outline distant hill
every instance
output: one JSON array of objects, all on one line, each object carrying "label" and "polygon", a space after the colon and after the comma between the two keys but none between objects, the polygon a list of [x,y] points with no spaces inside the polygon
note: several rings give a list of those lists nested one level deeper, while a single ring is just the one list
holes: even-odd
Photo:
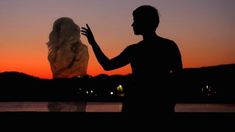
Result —
[{"label": "distant hill", "polygon": [[[131,74],[127,75],[111,75],[111,76],[103,74],[94,77],[86,76],[78,78],[78,77],[67,79],[42,79],[22,73],[18,72],[2,72],[0,75],[0,101],[69,101],[82,100],[105,101],[113,101],[122,99],[125,89],[130,85],[131,79]],[[179,96],[178,101],[181,102],[235,102],[235,64],[229,64],[227,65],[222,65],[205,67],[195,68],[185,68],[175,81],[177,82],[176,88]]]},{"label": "distant hill", "polygon": [[183,98],[179,100],[183,102],[192,101],[197,102],[199,101],[204,102],[202,101],[213,102],[235,102],[235,64],[228,64],[226,65],[222,65],[205,67],[197,68],[188,68],[184,69],[178,80],[180,84],[179,83],[180,89],[179,87],[180,94]]},{"label": "distant hill", "polygon": [[0,73],[0,79],[8,78],[10,79],[14,78],[12,79],[38,79],[40,78],[36,77],[20,72],[12,71],[13,72],[7,71],[9,72],[4,72]]}]

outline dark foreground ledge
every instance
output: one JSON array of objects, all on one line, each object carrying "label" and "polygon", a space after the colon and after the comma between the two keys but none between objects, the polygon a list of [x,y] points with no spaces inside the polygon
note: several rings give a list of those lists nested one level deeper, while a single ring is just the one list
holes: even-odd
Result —
[{"label": "dark foreground ledge", "polygon": [[16,123],[17,125],[23,122],[24,125],[28,125],[28,123],[35,123],[41,127],[47,122],[54,128],[52,129],[58,128],[62,128],[57,126],[60,125],[65,126],[67,123],[69,127],[65,129],[73,127],[73,126],[79,130],[84,128],[87,132],[90,128],[91,129],[99,130],[97,129],[106,130],[114,130],[137,129],[143,129],[146,131],[151,131],[156,130],[160,131],[164,130],[175,131],[188,131],[192,130],[203,131],[211,131],[218,130],[218,128],[225,130],[233,130],[235,114],[231,113],[176,113],[171,119],[167,119],[163,117],[160,118],[152,116],[149,118],[151,116],[130,116],[126,114],[122,113],[62,113],[27,113],[1,113],[1,119],[4,119],[5,122],[10,120],[10,124]]}]

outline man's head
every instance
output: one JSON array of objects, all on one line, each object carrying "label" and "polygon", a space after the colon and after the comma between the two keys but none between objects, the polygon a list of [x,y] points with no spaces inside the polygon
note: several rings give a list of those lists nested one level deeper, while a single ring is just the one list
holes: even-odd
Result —
[{"label": "man's head", "polygon": [[133,17],[134,21],[132,25],[134,30],[134,33],[137,35],[142,35],[148,33],[155,32],[157,27],[158,27],[159,23],[159,17],[158,10],[155,8],[149,5],[144,5],[137,8],[133,11]]}]

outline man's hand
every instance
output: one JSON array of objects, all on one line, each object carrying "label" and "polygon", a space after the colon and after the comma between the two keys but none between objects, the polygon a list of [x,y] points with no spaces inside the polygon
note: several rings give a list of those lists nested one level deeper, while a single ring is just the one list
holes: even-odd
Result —
[{"label": "man's hand", "polygon": [[88,24],[86,24],[86,28],[84,27],[82,27],[81,34],[87,37],[88,41],[91,45],[92,46],[96,44],[96,42],[92,32]]}]

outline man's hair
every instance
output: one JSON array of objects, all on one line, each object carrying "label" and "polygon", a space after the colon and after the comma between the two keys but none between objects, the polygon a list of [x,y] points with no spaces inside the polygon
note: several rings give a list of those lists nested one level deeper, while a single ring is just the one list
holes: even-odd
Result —
[{"label": "man's hair", "polygon": [[139,18],[143,21],[145,22],[143,23],[150,24],[152,27],[153,25],[156,29],[158,27],[160,19],[159,21],[159,15],[158,11],[155,7],[148,5],[143,5],[137,8],[133,11],[133,16],[137,18]]}]

